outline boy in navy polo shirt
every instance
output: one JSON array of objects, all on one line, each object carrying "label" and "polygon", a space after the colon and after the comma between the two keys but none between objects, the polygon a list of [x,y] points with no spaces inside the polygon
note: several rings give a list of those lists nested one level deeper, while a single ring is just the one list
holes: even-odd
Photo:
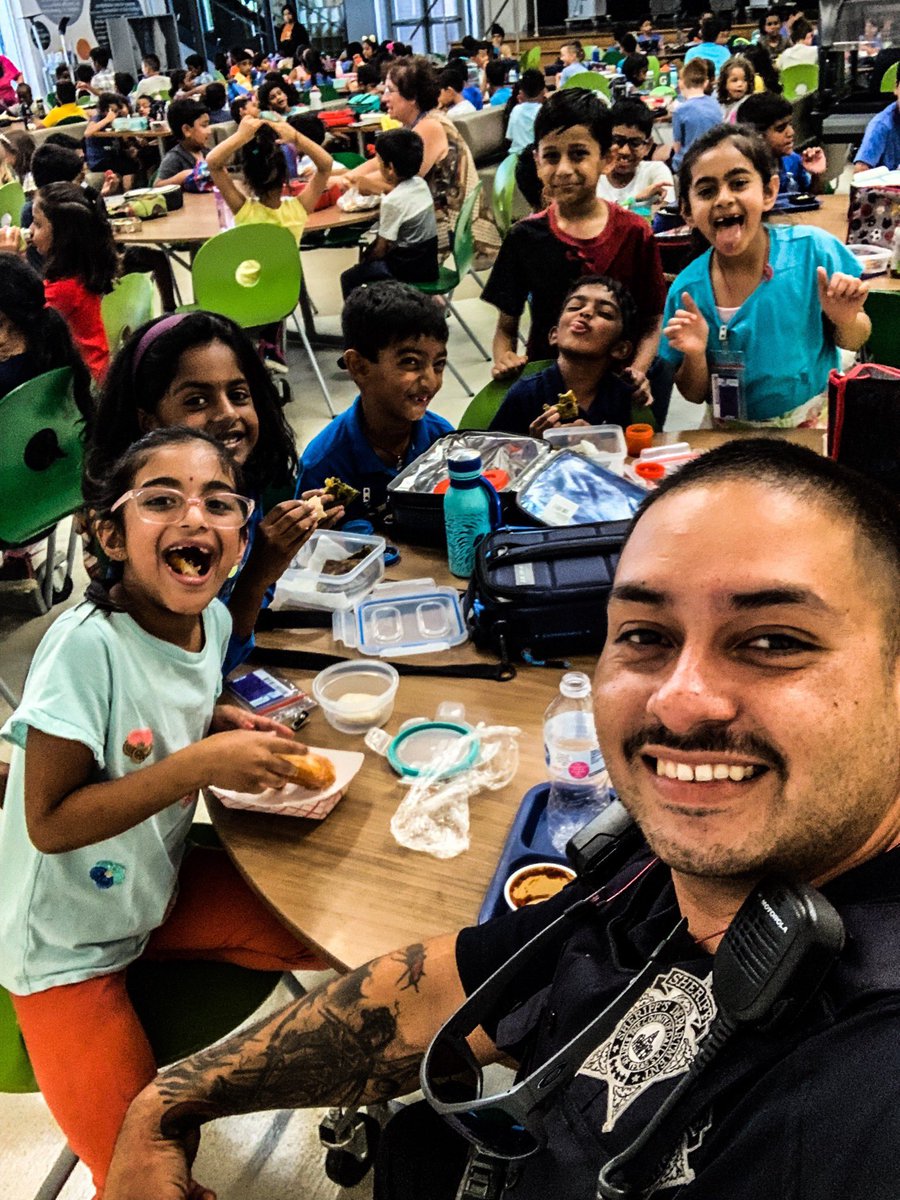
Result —
[{"label": "boy in navy polo shirt", "polygon": [[360,496],[345,508],[345,520],[362,518],[377,521],[385,508],[388,484],[403,468],[426,451],[437,439],[453,430],[448,421],[429,410],[430,403],[442,386],[448,336],[445,310],[435,300],[399,282],[387,281],[360,285],[347,299],[342,314],[345,364],[360,393],[350,408],[333,419],[303,452],[297,495],[311,488],[324,487],[326,479],[335,477],[359,491]]},{"label": "boy in navy polo shirt", "polygon": [[626,288],[616,280],[600,275],[583,277],[574,284],[564,302],[557,326],[551,331],[550,341],[558,350],[558,360],[541,372],[518,381],[510,390],[490,424],[491,430],[542,437],[545,430],[560,426],[559,396],[571,389],[577,398],[580,415],[575,424],[618,424],[624,428],[631,422],[632,390],[630,384],[614,372],[629,361],[633,351],[636,322],[636,306]]}]

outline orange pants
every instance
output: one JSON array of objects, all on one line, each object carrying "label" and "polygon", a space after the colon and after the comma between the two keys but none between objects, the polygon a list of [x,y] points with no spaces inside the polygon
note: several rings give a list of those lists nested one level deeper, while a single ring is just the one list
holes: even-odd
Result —
[{"label": "orange pants", "polygon": [[[130,1102],[157,1074],[152,1052],[126,992],[124,971],[24,996],[11,996],[38,1084],[69,1145],[90,1170],[99,1196],[102,1192],[115,1141]],[[292,971],[322,969],[328,965],[303,946],[249,889],[223,851],[196,847],[187,854],[180,873],[178,898],[164,924],[152,933],[144,958],[216,959],[255,969]]]}]

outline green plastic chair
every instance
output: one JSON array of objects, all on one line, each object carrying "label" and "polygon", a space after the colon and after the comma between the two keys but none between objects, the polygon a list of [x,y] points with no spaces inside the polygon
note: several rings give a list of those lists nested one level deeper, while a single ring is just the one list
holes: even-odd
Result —
[{"label": "green plastic chair", "polygon": [[583,49],[586,61],[592,61],[595,50],[599,53],[599,47],[595,45],[583,45]]},{"label": "green plastic chair", "polygon": [[339,94],[336,88],[330,85],[323,85],[320,89],[320,95],[322,102],[332,101],[339,98]]},{"label": "green plastic chair", "polygon": [[8,215],[13,225],[20,225],[21,212],[25,202],[25,194],[21,182],[14,180],[0,187],[0,219]]},{"label": "green plastic chair", "polygon": [[578,88],[589,90],[598,91],[609,99],[610,89],[609,83],[605,76],[597,72],[585,71],[569,77],[562,85],[562,89]]},{"label": "green plastic chair", "polygon": [[880,83],[880,92],[892,92],[896,89],[898,73],[898,63],[894,62],[888,69],[883,76]]},{"label": "green plastic chair", "polygon": [[748,46],[752,43],[747,39],[739,36],[734,38],[732,42],[732,47],[735,49],[739,49],[746,46]]},{"label": "green plastic chair", "polygon": [[650,90],[650,95],[653,96],[672,97],[676,95],[676,90],[669,85],[659,85]]},{"label": "green plastic chair", "polygon": [[55,124],[57,128],[64,126],[77,124],[81,125],[87,123],[87,116],[83,117],[75,115],[71,115],[62,119]]},{"label": "green plastic chair", "polygon": [[887,366],[900,367],[900,292],[881,290],[869,291],[865,304],[865,310],[872,323],[872,331],[868,343],[868,360]]},{"label": "green plastic chair", "polygon": [[458,430],[486,430],[510,389],[518,380],[535,374],[549,366],[552,360],[538,360],[526,364],[522,371],[514,378],[502,380],[492,380],[475,395],[464,412],[458,424]]},{"label": "green plastic chair", "polygon": [[651,55],[647,55],[648,74],[651,85],[655,86],[659,79],[661,67],[658,57]]},{"label": "green plastic chair", "polygon": [[516,188],[515,171],[519,156],[511,152],[498,166],[494,177],[491,201],[495,223],[502,238],[506,235],[513,222],[513,200]]},{"label": "green plastic chair", "polygon": [[[413,283],[409,285],[426,294],[447,296],[447,307],[486,361],[490,361],[490,356],[471,329],[463,319],[452,303],[453,293],[470,269],[474,255],[473,225],[475,208],[483,188],[480,181],[463,202],[454,230],[453,247],[454,268],[450,268],[445,263],[440,266],[437,280],[430,282]],[[448,359],[447,367],[469,395],[474,395],[473,391]]]},{"label": "green plastic chair", "polygon": [[347,151],[337,151],[332,153],[332,157],[334,161],[350,169],[364,164],[368,161],[364,156],[355,152]]},{"label": "green plastic chair", "polygon": [[520,59],[520,68],[522,72],[528,69],[540,69],[541,65],[542,51],[540,45],[535,45],[523,53]]},{"label": "green plastic chair", "polygon": [[225,315],[244,328],[252,328],[292,318],[310,361],[331,416],[335,415],[332,401],[305,330],[296,316],[302,281],[301,260],[293,235],[285,227],[268,224],[241,225],[224,231],[202,245],[194,258],[192,272],[195,307]]},{"label": "green plastic chair", "polygon": [[615,47],[611,47],[605,51],[601,61],[605,65],[611,65],[616,66],[621,60],[623,56],[621,50]]},{"label": "green plastic chair", "polygon": [[104,295],[101,301],[101,316],[106,334],[111,356],[115,355],[132,333],[153,316],[153,285],[149,275],[141,273],[129,273],[120,278],[111,292]]},{"label": "green plastic chair", "polygon": [[780,73],[780,78],[785,98],[791,101],[816,92],[818,88],[819,71],[817,64],[797,64],[788,67]]}]

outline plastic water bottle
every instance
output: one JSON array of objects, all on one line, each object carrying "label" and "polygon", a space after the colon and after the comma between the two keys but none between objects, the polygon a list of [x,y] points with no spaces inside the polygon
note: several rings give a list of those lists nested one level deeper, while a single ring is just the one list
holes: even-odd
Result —
[{"label": "plastic water bottle", "polygon": [[316,110],[321,109],[322,105],[321,91],[314,83],[309,92],[309,106],[310,110]]},{"label": "plastic water bottle", "polygon": [[230,228],[234,226],[234,217],[219,189],[214,187],[213,190],[214,195],[219,228],[222,230]]},{"label": "plastic water bottle", "polygon": [[448,553],[449,568],[452,574],[461,578],[468,578],[472,573],[477,542],[500,521],[499,497],[489,481],[482,477],[482,460],[478,454],[468,454],[448,460],[450,486],[445,494],[443,507]]},{"label": "plastic water bottle", "polygon": [[669,67],[669,85],[677,91],[679,83],[679,76],[677,67],[674,64]]},{"label": "plastic water bottle", "polygon": [[601,812],[611,799],[608,777],[598,743],[593,718],[590,678],[582,672],[567,672],[560,681],[560,693],[547,708],[544,719],[544,745],[550,783],[550,791],[547,804],[547,825],[553,848],[562,854],[569,839]]}]

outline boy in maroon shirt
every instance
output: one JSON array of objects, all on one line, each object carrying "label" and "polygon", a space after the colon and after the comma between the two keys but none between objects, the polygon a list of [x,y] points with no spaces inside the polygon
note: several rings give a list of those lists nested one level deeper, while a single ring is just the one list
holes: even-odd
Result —
[{"label": "boy in maroon shirt", "polygon": [[[632,366],[624,374],[634,389],[634,405],[651,404],[651,389],[656,420],[661,429],[671,390],[671,374],[660,361],[654,368],[666,291],[658,250],[647,221],[597,197],[597,185],[611,145],[612,124],[609,111],[594,93],[579,89],[561,89],[548,100],[537,115],[535,129],[537,171],[549,204],[546,210],[517,222],[506,236],[481,298],[500,309],[493,341],[493,375],[499,379],[515,373],[527,361],[555,357],[548,338],[571,286],[582,275],[606,275],[621,282],[633,296],[638,310],[638,337]],[[518,323],[527,301],[532,309],[526,359],[517,353]]]}]

